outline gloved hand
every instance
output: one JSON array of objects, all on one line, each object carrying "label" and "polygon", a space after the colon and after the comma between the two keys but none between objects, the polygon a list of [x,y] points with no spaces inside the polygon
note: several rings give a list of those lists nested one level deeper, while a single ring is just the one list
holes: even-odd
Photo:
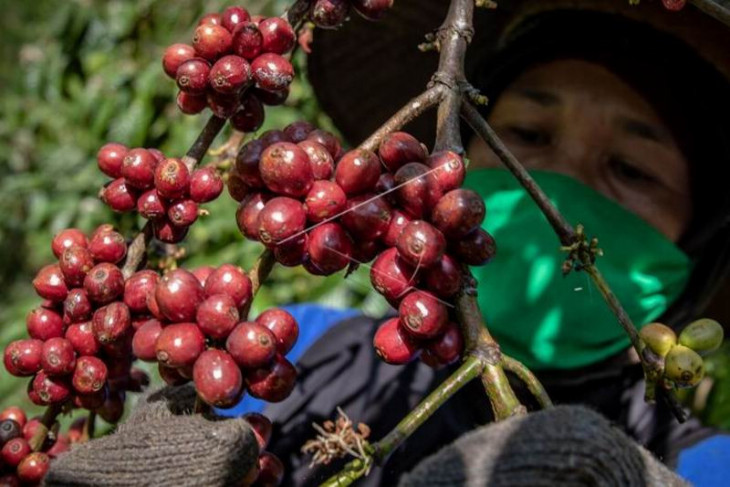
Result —
[{"label": "gloved hand", "polygon": [[116,433],[77,446],[52,462],[43,484],[49,487],[72,486],[185,486],[198,487],[240,485],[243,478],[256,463],[259,454],[257,441],[249,424],[243,419],[228,419],[212,420],[191,413],[196,398],[192,386],[167,387],[143,396],[125,424],[120,425]]},{"label": "gloved hand", "polygon": [[673,487],[690,485],[657,460],[652,454],[610,424],[603,416],[584,407],[576,406],[561,406],[523,416],[516,417],[478,429],[465,435],[421,462],[413,471],[402,478],[398,487],[435,487],[439,486],[490,487],[619,486]]}]

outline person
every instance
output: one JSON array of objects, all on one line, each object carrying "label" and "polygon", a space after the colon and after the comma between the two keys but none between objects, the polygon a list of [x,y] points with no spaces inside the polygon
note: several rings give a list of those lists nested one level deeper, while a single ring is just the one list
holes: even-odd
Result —
[{"label": "person", "polygon": [[[622,1],[566,1],[501,1],[496,11],[477,11],[474,37],[467,62],[467,78],[491,100],[482,110],[500,137],[572,223],[583,223],[605,252],[597,264],[637,325],[658,321],[679,329],[701,315],[728,271],[728,194],[724,187],[730,154],[730,123],[725,115],[730,107],[730,32],[719,22],[689,7],[680,12],[667,12],[656,2],[632,6]],[[696,418],[679,425],[664,403],[645,404],[642,369],[625,335],[585,275],[575,271],[563,280],[559,267],[564,258],[554,234],[534,205],[483,143],[464,129],[469,164],[466,185],[483,195],[487,209],[485,228],[494,235],[498,250],[493,262],[474,271],[479,283],[479,302],[490,329],[505,353],[524,362],[538,375],[555,404],[585,404],[612,421],[678,473],[698,485],[720,485],[729,473],[730,437],[700,425]],[[293,308],[310,337],[308,348],[299,359],[300,381],[290,399],[263,409],[275,424],[272,451],[286,463],[285,485],[314,486],[342,467],[342,463],[311,467],[299,448],[315,434],[310,424],[334,418],[339,406],[354,420],[369,424],[374,440],[382,437],[456,367],[436,371],[417,361],[396,368],[380,361],[373,352],[372,337],[380,321],[359,315],[340,321],[341,315],[308,305]],[[414,51],[424,34],[438,28],[448,3],[400,0],[380,25],[355,21],[336,32],[317,32],[309,65],[310,78],[324,110],[354,146],[425,86],[435,69],[435,59]],[[474,382],[455,395],[387,460],[358,485],[391,485],[430,454],[492,418],[484,391]],[[425,118],[405,128],[425,142],[432,140],[433,119]],[[521,400],[534,407],[515,381]]]}]

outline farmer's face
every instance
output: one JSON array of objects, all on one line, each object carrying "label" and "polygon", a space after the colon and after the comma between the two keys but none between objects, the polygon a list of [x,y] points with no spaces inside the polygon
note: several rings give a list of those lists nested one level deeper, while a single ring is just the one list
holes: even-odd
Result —
[{"label": "farmer's face", "polygon": [[[692,211],[690,195],[688,163],[680,151],[668,128],[644,98],[631,87],[602,66],[580,60],[559,60],[535,66],[525,71],[495,100],[489,121],[504,142],[526,168],[553,171],[571,176],[619,203],[645,220],[673,241],[677,241],[688,225]],[[475,137],[468,152],[474,167],[499,167],[500,162],[481,140]]]}]

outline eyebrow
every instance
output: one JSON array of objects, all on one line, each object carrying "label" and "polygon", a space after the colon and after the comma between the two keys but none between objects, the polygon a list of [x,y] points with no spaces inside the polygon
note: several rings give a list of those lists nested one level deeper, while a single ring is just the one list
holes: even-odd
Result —
[{"label": "eyebrow", "polygon": [[667,137],[664,131],[651,124],[639,120],[634,118],[626,117],[619,117],[617,121],[618,124],[621,129],[628,134],[653,141],[661,144],[665,144],[668,142]]},{"label": "eyebrow", "polygon": [[561,103],[559,96],[550,92],[527,88],[520,88],[522,89],[515,90],[516,94],[531,101],[544,106],[553,106]]}]

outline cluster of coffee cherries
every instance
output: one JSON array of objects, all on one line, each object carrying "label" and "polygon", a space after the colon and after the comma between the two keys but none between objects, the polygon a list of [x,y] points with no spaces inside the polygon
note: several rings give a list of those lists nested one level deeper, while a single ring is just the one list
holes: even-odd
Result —
[{"label": "cluster of coffee cherries", "polygon": [[127,303],[124,277],[118,265],[125,257],[127,248],[124,238],[109,225],[102,225],[88,237],[78,229],[66,229],[57,234],[52,241],[52,250],[59,262],[42,267],[32,282],[35,290],[45,301],[27,315],[26,323],[29,338],[11,342],[4,350],[4,365],[10,374],[20,377],[33,377],[29,384],[28,395],[32,402],[38,405],[65,404],[94,411],[107,421],[113,423],[119,420],[123,412],[125,391],[139,389],[149,381],[144,372],[131,368],[132,310]]},{"label": "cluster of coffee cherries", "polygon": [[234,128],[243,132],[252,132],[259,129],[264,120],[264,105],[282,105],[288,96],[290,84],[294,76],[293,66],[283,55],[290,51],[295,43],[295,33],[288,21],[280,17],[251,16],[243,7],[234,6],[225,9],[222,13],[207,14],[198,23],[191,45],[185,44],[173,44],[165,50],[162,62],[165,73],[176,81],[179,91],[177,98],[177,105],[184,114],[198,114],[208,106],[216,116],[228,119]]},{"label": "cluster of coffee cherries", "polygon": [[189,228],[199,217],[199,205],[216,199],[223,190],[223,181],[214,167],[208,166],[191,171],[181,158],[167,158],[157,149],[129,148],[119,143],[107,143],[97,152],[97,162],[101,171],[114,179],[103,188],[100,194],[101,199],[113,210],[119,212],[137,211],[144,218],[152,222],[155,237],[162,242],[177,243],[185,237]]},{"label": "cluster of coffee cherries", "polygon": [[132,341],[134,355],[141,360],[157,362],[161,376],[168,384],[177,385],[193,380],[198,396],[209,405],[224,408],[237,404],[246,390],[254,397],[275,403],[286,398],[294,387],[297,373],[293,365],[284,357],[294,345],[298,337],[298,325],[293,317],[285,310],[274,308],[261,313],[254,321],[246,321],[245,316],[252,300],[252,283],[246,274],[236,266],[225,264],[217,268],[201,267],[191,272],[181,268],[170,271],[152,285],[141,282],[150,271],[140,271],[127,282],[134,286],[135,276],[140,276],[140,289],[144,287],[146,302],[145,307],[153,317],[137,328]]},{"label": "cluster of coffee cherries", "polygon": [[695,387],[702,380],[705,371],[703,357],[717,350],[723,342],[724,336],[724,329],[717,321],[706,318],[702,318],[691,323],[682,330],[678,337],[671,328],[661,323],[650,323],[641,329],[639,335],[653,353],[664,359],[664,378],[670,387],[683,388]]},{"label": "cluster of coffee cherries", "polygon": [[38,452],[32,452],[31,441],[41,428],[46,428],[42,425],[40,417],[28,419],[26,413],[20,408],[12,405],[0,412],[0,487],[18,487],[22,485],[37,485],[46,474],[51,460],[60,454],[69,450],[71,445],[81,440],[85,422],[85,418],[75,421],[66,433],[58,433],[58,423],[53,424]]},{"label": "cluster of coffee cherries", "polygon": [[270,131],[242,146],[229,179],[229,190],[240,203],[237,219],[240,230],[247,238],[259,241],[271,249],[279,262],[288,266],[302,265],[313,275],[328,275],[343,269],[353,262],[364,263],[374,260],[371,269],[371,283],[400,313],[400,318],[386,322],[376,336],[375,344],[378,352],[388,363],[404,363],[420,355],[426,363],[437,366],[457,360],[463,344],[457,327],[449,318],[449,302],[461,288],[462,265],[481,266],[491,259],[496,249],[494,239],[480,227],[487,211],[478,193],[461,188],[465,175],[465,167],[461,156],[448,150],[429,154],[424,145],[407,133],[397,131],[384,138],[376,153],[361,149],[343,152],[335,137],[304,122],[295,122],[281,131]]},{"label": "cluster of coffee cherries", "polygon": [[392,7],[394,0],[315,0],[311,5],[309,15],[312,22],[318,27],[328,29],[339,27],[349,16],[351,9],[356,11],[360,15],[369,20],[377,20],[381,18],[388,9]]},{"label": "cluster of coffee cherries", "polygon": [[277,456],[270,452],[266,451],[272,432],[272,425],[269,419],[264,415],[257,413],[247,413],[243,417],[251,426],[257,441],[259,448],[259,456],[257,464],[246,475],[242,483],[245,486],[261,486],[276,487],[282,483],[284,472],[284,467],[282,462]]}]

